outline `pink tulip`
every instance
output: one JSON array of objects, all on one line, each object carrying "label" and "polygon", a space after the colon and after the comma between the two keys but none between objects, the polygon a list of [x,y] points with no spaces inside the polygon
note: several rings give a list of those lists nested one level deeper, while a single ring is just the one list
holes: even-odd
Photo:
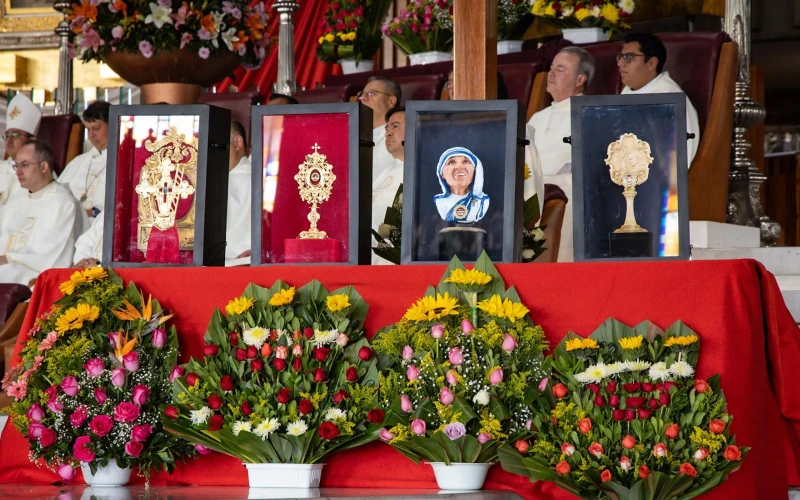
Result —
[{"label": "pink tulip", "polygon": [[446,373],[446,378],[447,382],[451,385],[457,385],[458,381],[457,372],[454,370],[448,370]]},{"label": "pink tulip", "polygon": [[434,339],[439,339],[443,337],[444,333],[444,325],[440,324],[436,324],[431,327],[431,334]]},{"label": "pink tulip", "polygon": [[492,435],[487,433],[482,433],[480,434],[479,434],[477,439],[479,443],[484,444],[489,441],[493,439]]},{"label": "pink tulip", "polygon": [[407,377],[409,381],[411,381],[415,380],[419,377],[420,371],[420,369],[413,365],[409,365],[407,369]]},{"label": "pink tulip", "polygon": [[153,346],[160,349],[165,345],[166,341],[166,333],[163,329],[155,329],[152,333],[152,342]]},{"label": "pink tulip", "polygon": [[496,385],[502,382],[503,380],[504,375],[502,369],[498,368],[493,371],[492,372],[490,376],[490,382],[492,385]]},{"label": "pink tulip", "polygon": [[518,345],[516,339],[511,335],[506,333],[503,341],[501,346],[503,350],[509,353],[513,351]]},{"label": "pink tulip", "polygon": [[35,422],[40,422],[44,417],[44,412],[42,408],[37,403],[33,403],[29,409],[26,414],[27,418]]},{"label": "pink tulip", "polygon": [[210,453],[210,451],[207,447],[197,444],[195,446],[196,451],[201,455],[206,455]]},{"label": "pink tulip", "polygon": [[145,404],[150,394],[150,391],[148,387],[142,384],[139,384],[134,387],[133,392],[132,398],[134,403],[141,405]]},{"label": "pink tulip", "polygon": [[112,375],[111,379],[112,383],[115,387],[121,387],[125,385],[125,370],[121,368],[117,368],[112,371]]},{"label": "pink tulip", "polygon": [[402,354],[402,358],[405,360],[409,360],[413,358],[414,352],[410,345],[406,345],[403,349]]},{"label": "pink tulip", "polygon": [[387,442],[394,438],[394,434],[393,434],[387,430],[388,429],[382,428],[380,433],[379,438],[384,441]]},{"label": "pink tulip", "polygon": [[465,319],[463,320],[462,321],[462,331],[464,335],[471,335],[471,333],[474,329],[473,326],[469,320]]},{"label": "pink tulip", "polygon": [[63,464],[57,468],[57,473],[65,482],[69,482],[73,480],[76,474],[76,470],[72,466],[68,464]]},{"label": "pink tulip", "polygon": [[131,372],[137,371],[139,367],[139,363],[138,354],[134,351],[127,354],[123,357],[123,364],[125,369]]},{"label": "pink tulip", "polygon": [[415,419],[411,424],[412,432],[417,435],[424,435],[426,432],[426,422],[420,419]]},{"label": "pink tulip", "polygon": [[460,366],[464,361],[464,357],[460,348],[458,347],[452,347],[449,352],[449,360],[452,365],[456,366]]},{"label": "pink tulip", "polygon": [[185,368],[179,365],[177,365],[173,367],[169,376],[169,381],[172,382],[177,378],[182,377],[185,373]]},{"label": "pink tulip", "polygon": [[80,388],[76,378],[73,376],[68,376],[63,379],[60,385],[61,388],[64,393],[71,397],[73,397],[78,393]]},{"label": "pink tulip", "polygon": [[107,399],[107,395],[105,389],[103,388],[96,388],[94,391],[94,396],[96,400],[99,404],[103,404]]},{"label": "pink tulip", "polygon": [[413,410],[413,405],[409,397],[405,395],[402,395],[400,399],[401,399],[401,409],[402,411],[407,413]]},{"label": "pink tulip", "polygon": [[104,372],[105,368],[103,361],[99,358],[93,358],[88,361],[84,366],[84,368],[87,372],[91,378],[96,378],[100,376]]},{"label": "pink tulip", "polygon": [[549,379],[549,378],[545,377],[547,378],[542,379],[538,387],[540,392],[544,392],[546,389]]},{"label": "pink tulip", "polygon": [[449,405],[453,403],[455,398],[454,394],[450,390],[446,388],[442,388],[440,394],[440,399],[441,403],[445,405]]}]

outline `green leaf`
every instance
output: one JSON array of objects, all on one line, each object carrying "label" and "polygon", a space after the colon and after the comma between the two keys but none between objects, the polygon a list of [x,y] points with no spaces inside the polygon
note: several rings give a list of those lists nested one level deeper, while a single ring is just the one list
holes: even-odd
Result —
[{"label": "green leaf", "polygon": [[523,207],[523,227],[530,230],[535,228],[536,222],[538,222],[540,218],[540,212],[538,194],[534,194],[531,198],[525,199]]}]

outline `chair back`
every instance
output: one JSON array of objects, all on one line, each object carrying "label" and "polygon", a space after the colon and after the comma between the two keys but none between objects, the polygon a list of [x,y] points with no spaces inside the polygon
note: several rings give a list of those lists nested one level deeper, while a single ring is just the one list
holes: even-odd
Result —
[{"label": "chair back", "polygon": [[206,93],[200,96],[197,103],[212,105],[227,109],[231,111],[232,120],[240,123],[245,130],[248,145],[252,145],[251,138],[251,107],[264,101],[263,96],[255,91],[248,91],[244,92],[216,93]]},{"label": "chair back", "polygon": [[535,262],[551,263],[556,262],[559,254],[561,234],[566,207],[568,201],[567,197],[561,188],[556,185],[550,184],[545,184],[545,196],[540,224],[546,226],[544,230],[546,242],[545,243],[546,250],[537,258]]},{"label": "chair back", "polygon": [[41,122],[37,136],[38,140],[50,146],[54,159],[53,170],[58,176],[70,161],[83,152],[83,145],[84,127],[80,117],[74,114],[43,116]]},{"label": "chair back", "polygon": [[397,77],[393,80],[400,86],[402,93],[401,100],[399,104],[404,106],[407,101],[430,100],[438,100],[447,77],[447,75],[441,74],[426,74],[424,75],[417,75]]},{"label": "chair back", "polygon": [[363,89],[363,85],[347,83],[342,85],[330,86],[302,91],[297,92],[293,97],[302,104],[334,103],[349,102],[359,91]]}]

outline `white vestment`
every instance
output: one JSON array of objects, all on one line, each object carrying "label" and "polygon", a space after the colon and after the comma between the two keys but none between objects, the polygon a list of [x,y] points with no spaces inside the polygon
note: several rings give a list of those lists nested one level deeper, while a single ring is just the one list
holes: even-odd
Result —
[{"label": "white vestment", "polygon": [[0,222],[0,252],[9,262],[0,266],[0,283],[15,283],[26,284],[45,270],[56,267],[69,267],[72,263],[75,241],[78,235],[80,206],[67,188],[54,181],[38,191],[19,198],[4,209]]},{"label": "white vestment", "polygon": [[390,164],[395,159],[388,151],[386,147],[385,136],[385,126],[381,126],[373,129],[373,141],[375,145],[373,148],[373,179],[375,179],[376,172],[385,166]]},{"label": "white vestment", "polygon": [[[668,72],[664,71],[653,79],[646,85],[636,91],[632,90],[627,86],[622,90],[621,94],[640,94],[669,93],[684,92],[681,88],[675,81],[671,79]],[[698,114],[687,95],[686,98],[686,130],[687,134],[695,134],[695,138],[687,140],[687,163],[690,168],[698,148],[700,141],[700,130]]]},{"label": "white vestment", "polygon": [[0,211],[11,200],[21,197],[27,193],[20,185],[14,169],[13,168],[11,159],[0,160]]},{"label": "white vestment", "polygon": [[226,237],[227,244],[225,253],[226,263],[230,261],[251,248],[251,204],[252,192],[251,161],[244,156],[229,174]]},{"label": "white vestment", "polygon": [[[379,226],[384,223],[387,208],[392,205],[395,196],[400,185],[403,181],[403,176],[404,162],[391,157],[391,161],[383,164],[376,164],[373,170],[372,199],[372,209],[371,228],[377,231]],[[390,262],[372,253],[371,260],[371,264],[391,264]],[[373,248],[378,243],[373,236],[371,239]]]},{"label": "white vestment", "polygon": [[58,182],[68,187],[84,209],[90,211],[94,208],[104,210],[106,179],[107,148],[100,151],[93,147],[89,152],[77,156],[67,165],[58,178]]},{"label": "white vestment", "polygon": [[102,259],[104,220],[102,212],[93,219],[90,228],[78,237],[75,243],[75,251],[72,263],[76,264],[83,259],[94,259],[99,263]]}]

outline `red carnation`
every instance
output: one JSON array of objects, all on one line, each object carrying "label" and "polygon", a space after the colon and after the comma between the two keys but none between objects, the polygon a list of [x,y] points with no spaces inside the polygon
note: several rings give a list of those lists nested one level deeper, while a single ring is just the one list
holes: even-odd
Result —
[{"label": "red carnation", "polygon": [[282,359],[277,358],[273,360],[273,365],[275,369],[279,372],[280,372],[286,369],[287,365],[286,361]]},{"label": "red carnation", "polygon": [[259,359],[256,359],[252,360],[250,365],[251,367],[251,371],[255,373],[257,372],[261,372],[263,370],[264,366],[263,360]]},{"label": "red carnation", "polygon": [[238,344],[238,334],[235,332],[231,332],[227,335],[229,336],[229,341],[232,346],[237,346]]},{"label": "red carnation", "polygon": [[177,419],[179,415],[179,413],[178,409],[174,406],[170,405],[165,408],[164,411],[165,416],[173,420]]},{"label": "red carnation", "polygon": [[330,349],[328,348],[322,347],[318,347],[313,350],[313,354],[315,359],[320,362],[324,362],[328,355],[329,355]]},{"label": "red carnation", "polygon": [[302,359],[300,358],[294,358],[292,362],[292,367],[294,371],[299,372],[302,368]]},{"label": "red carnation", "polygon": [[244,416],[248,416],[253,413],[251,412],[253,411],[248,401],[244,401],[241,405],[241,411]]},{"label": "red carnation", "polygon": [[258,355],[258,351],[256,347],[254,346],[248,346],[247,351],[247,358],[250,359],[255,359]]},{"label": "red carnation", "polygon": [[357,379],[357,371],[355,367],[351,366],[346,372],[346,379],[351,383],[356,381]]},{"label": "red carnation", "polygon": [[208,426],[208,431],[218,431],[222,426],[224,422],[224,418],[220,415],[213,415],[209,421]]},{"label": "red carnation", "polygon": [[278,331],[274,329],[272,329],[271,331],[270,329],[269,340],[274,341],[278,339],[279,337],[280,336]]},{"label": "red carnation", "polygon": [[195,386],[199,378],[200,377],[196,374],[192,372],[190,372],[190,373],[186,375],[186,381],[189,386]]},{"label": "red carnation", "polygon": [[318,432],[321,438],[327,440],[331,440],[335,438],[339,435],[339,429],[333,422],[327,421],[321,424],[318,430]]},{"label": "red carnation", "polygon": [[317,383],[321,383],[325,381],[327,377],[325,371],[321,368],[317,368],[314,372],[314,381]]},{"label": "red carnation", "polygon": [[308,327],[303,329],[303,334],[306,338],[310,340],[314,335],[314,331],[312,328]]},{"label": "red carnation", "polygon": [[623,389],[627,392],[634,392],[638,391],[641,385],[640,383],[636,382],[634,383],[629,383],[623,384]]},{"label": "red carnation", "polygon": [[290,391],[288,388],[284,388],[279,390],[276,395],[276,399],[279,403],[283,404],[287,404],[289,402],[290,398]]},{"label": "red carnation", "polygon": [[236,349],[235,354],[237,361],[241,362],[246,360],[247,358],[247,354],[246,350],[239,348],[240,349]]},{"label": "red carnation", "polygon": [[383,420],[385,416],[385,412],[381,409],[376,409],[369,410],[367,417],[369,421],[375,424],[382,424]]},{"label": "red carnation", "polygon": [[222,400],[220,396],[216,394],[212,395],[208,398],[208,405],[210,409],[216,410],[220,408],[222,403]]},{"label": "red carnation", "polygon": [[215,356],[218,352],[219,348],[217,345],[211,344],[205,344],[203,348],[203,353],[205,357],[211,357]]},{"label": "red carnation", "polygon": [[368,361],[373,357],[374,353],[372,349],[366,346],[361,347],[358,352],[358,357],[363,361]]},{"label": "red carnation", "polygon": [[298,406],[298,410],[302,415],[306,415],[312,412],[313,410],[313,406],[310,400],[304,398],[299,401]]},{"label": "red carnation", "polygon": [[339,404],[345,399],[346,399],[350,397],[349,393],[342,389],[340,389],[333,397],[333,402],[338,405]]},{"label": "red carnation", "polygon": [[645,402],[645,397],[625,397],[625,403],[628,408],[639,408],[643,406]]},{"label": "red carnation", "polygon": [[225,391],[229,391],[233,390],[234,386],[234,383],[232,378],[228,375],[225,375],[221,377],[220,382],[220,388]]}]

